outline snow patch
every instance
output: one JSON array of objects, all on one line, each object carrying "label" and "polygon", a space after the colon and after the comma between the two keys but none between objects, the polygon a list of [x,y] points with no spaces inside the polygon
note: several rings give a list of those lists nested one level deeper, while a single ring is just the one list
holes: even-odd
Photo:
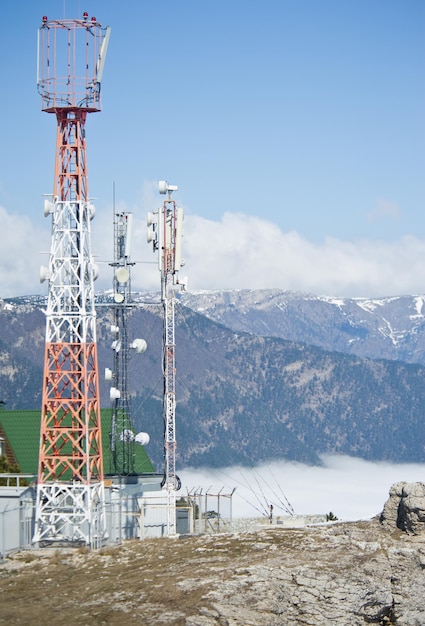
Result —
[{"label": "snow patch", "polygon": [[411,320],[424,317],[423,310],[425,299],[423,296],[417,296],[414,300],[414,306],[416,311],[416,315],[409,316]]},{"label": "snow patch", "polygon": [[347,304],[347,300],[346,299],[330,297],[326,296],[320,296],[316,299],[332,304],[333,304],[339,307],[345,306]]}]

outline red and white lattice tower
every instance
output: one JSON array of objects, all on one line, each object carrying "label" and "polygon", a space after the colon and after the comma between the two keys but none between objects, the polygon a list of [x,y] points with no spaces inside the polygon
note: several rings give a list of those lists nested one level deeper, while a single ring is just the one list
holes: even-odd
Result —
[{"label": "red and white lattice tower", "polygon": [[163,396],[164,438],[164,479],[163,486],[166,491],[167,505],[167,536],[176,535],[176,492],[180,487],[180,481],[176,473],[176,422],[175,418],[176,404],[175,326],[175,292],[178,288],[183,289],[184,285],[179,279],[179,271],[182,264],[181,250],[183,211],[171,198],[171,193],[179,188],[170,185],[165,181],[160,181],[159,190],[162,195],[168,193],[168,199],[164,201],[163,206],[155,213],[148,214],[148,243],[153,242],[154,251],[158,250],[158,262],[161,279],[161,295],[164,317],[163,358],[164,391]]},{"label": "red and white lattice tower", "polygon": [[110,31],[85,13],[82,19],[42,20],[38,40],[38,88],[42,98],[42,111],[56,115],[57,130],[54,189],[51,200],[46,198],[44,212],[52,218],[51,246],[48,266],[41,269],[40,280],[48,280],[48,293],[38,479],[34,543],[61,541],[84,543],[93,547],[100,544],[105,531],[103,466],[96,338],[96,319],[94,303],[94,282],[96,270],[91,251],[90,222],[94,215],[94,208],[89,199],[86,153],[85,126],[87,114],[100,111],[100,86]]}]

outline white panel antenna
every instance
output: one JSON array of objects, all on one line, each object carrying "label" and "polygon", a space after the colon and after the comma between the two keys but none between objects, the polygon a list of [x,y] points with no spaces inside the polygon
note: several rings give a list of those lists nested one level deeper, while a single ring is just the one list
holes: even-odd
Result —
[{"label": "white panel antenna", "polygon": [[106,27],[104,39],[103,39],[99,55],[96,68],[96,82],[101,83],[103,74],[104,67],[111,31],[111,27]]},{"label": "white panel antenna", "polygon": [[181,258],[182,244],[182,234],[184,214],[182,208],[178,207],[176,210],[175,238],[175,244],[174,271],[178,272],[183,263]]},{"label": "white panel antenna", "polygon": [[126,213],[126,232],[125,247],[125,251],[124,253],[126,258],[130,258],[132,229],[133,217],[132,213],[128,213],[127,215]]}]

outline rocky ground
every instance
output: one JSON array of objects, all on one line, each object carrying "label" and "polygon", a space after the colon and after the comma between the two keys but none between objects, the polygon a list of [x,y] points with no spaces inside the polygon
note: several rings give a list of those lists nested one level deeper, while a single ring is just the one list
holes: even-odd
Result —
[{"label": "rocky ground", "polygon": [[186,536],[176,539],[145,540],[91,552],[85,549],[49,549],[19,553],[0,563],[0,624],[42,625],[117,626],[170,624],[176,626],[273,626],[395,624],[401,626],[425,626],[425,533],[419,523],[413,530],[399,528],[400,519],[391,519],[400,509],[394,502],[407,498],[403,487],[394,489],[382,515],[368,521],[326,524],[302,528],[267,526],[256,531],[237,534]]}]

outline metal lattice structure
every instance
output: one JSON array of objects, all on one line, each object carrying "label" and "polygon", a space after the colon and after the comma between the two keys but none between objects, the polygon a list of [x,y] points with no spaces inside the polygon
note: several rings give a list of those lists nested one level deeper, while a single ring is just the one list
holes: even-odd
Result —
[{"label": "metal lattice structure", "polygon": [[168,193],[168,198],[157,213],[148,216],[148,242],[152,241],[154,250],[158,250],[158,261],[161,278],[161,298],[163,306],[164,323],[163,350],[163,372],[164,378],[163,401],[164,429],[164,486],[167,496],[167,534],[171,536],[176,534],[176,492],[180,487],[180,482],[176,473],[176,374],[175,351],[175,292],[178,287],[183,288],[183,284],[179,282],[179,270],[182,264],[181,253],[181,247],[183,211],[171,198],[171,193],[176,190],[178,186],[171,186],[162,180],[159,184],[160,193]]},{"label": "metal lattice structure", "polygon": [[175,419],[176,397],[175,338],[175,299],[172,285],[165,273],[163,283],[164,329],[163,356],[164,380],[164,397],[163,401],[164,421],[164,459],[165,487],[167,495],[167,525],[168,535],[174,535],[176,531],[176,491],[177,487],[176,464],[176,428]]},{"label": "metal lattice structure", "polygon": [[52,225],[51,244],[48,267],[42,268],[40,278],[48,281],[48,293],[38,479],[34,543],[61,541],[84,543],[93,546],[101,543],[105,528],[103,466],[96,339],[96,318],[94,302],[94,282],[97,272],[91,251],[90,223],[95,213],[89,198],[85,132],[86,113],[100,111],[100,83],[110,30],[102,28],[95,18],[89,20],[86,13],[82,20],[49,20],[45,16],[39,29],[38,52],[38,89],[41,94],[43,111],[57,115],[57,129],[54,188],[51,200],[45,200],[45,216],[51,215]]},{"label": "metal lattice structure", "polygon": [[130,400],[128,389],[129,342],[128,338],[127,315],[131,297],[131,287],[129,265],[129,255],[126,250],[127,235],[131,229],[132,214],[114,214],[114,276],[113,280],[114,298],[114,324],[111,328],[113,339],[112,346],[114,357],[114,387],[111,388],[110,393],[112,404],[112,428],[110,437],[111,453],[111,474],[126,475],[134,473],[134,433],[130,418]]},{"label": "metal lattice structure", "polygon": [[113,385],[110,389],[110,396],[112,404],[112,415],[110,439],[111,453],[111,462],[110,473],[119,476],[126,476],[135,474],[135,446],[139,444],[144,445],[148,442],[148,436],[145,432],[136,434],[132,417],[131,396],[129,389],[129,368],[131,359],[130,350],[143,354],[147,346],[145,339],[135,339],[130,342],[128,325],[130,312],[133,305],[131,295],[131,267],[135,264],[130,261],[132,214],[125,212],[114,213],[114,262],[110,264],[114,269],[113,287],[114,297],[114,323],[111,327],[111,333],[113,338],[112,347],[114,358],[113,371],[107,369],[105,373],[107,380],[113,380]]}]

